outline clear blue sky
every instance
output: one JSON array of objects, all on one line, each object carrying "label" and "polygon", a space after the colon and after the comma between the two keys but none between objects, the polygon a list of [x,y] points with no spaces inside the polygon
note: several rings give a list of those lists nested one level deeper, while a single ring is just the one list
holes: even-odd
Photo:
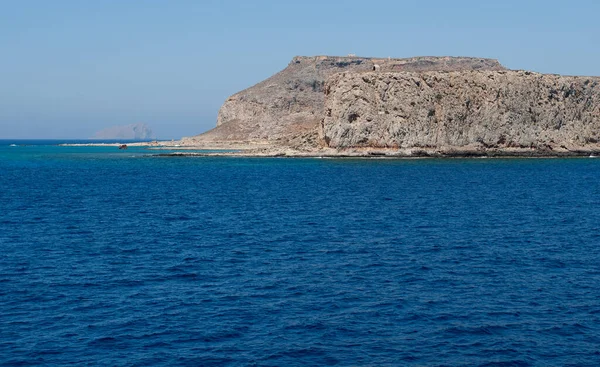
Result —
[{"label": "clear blue sky", "polygon": [[343,55],[354,53],[360,56],[405,57],[424,55],[474,56],[496,58],[509,68],[575,75],[600,75],[600,21],[600,2],[596,0],[561,1],[409,0],[356,1],[303,0],[299,1],[267,0],[240,1],[234,0],[154,0],[134,1],[112,0],[0,0],[0,138],[86,138],[104,127],[140,122],[149,123],[159,138],[175,138],[197,134],[214,126],[218,109],[227,96],[256,83],[285,67],[294,55]]}]

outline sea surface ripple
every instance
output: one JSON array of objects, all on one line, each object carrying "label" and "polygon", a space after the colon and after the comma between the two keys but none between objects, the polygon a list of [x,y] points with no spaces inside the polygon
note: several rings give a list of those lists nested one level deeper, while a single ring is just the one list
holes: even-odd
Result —
[{"label": "sea surface ripple", "polygon": [[223,366],[600,366],[600,159],[485,159],[412,160],[199,158],[157,158],[131,152],[112,153],[105,149],[55,147],[43,149],[0,146],[0,365]]}]

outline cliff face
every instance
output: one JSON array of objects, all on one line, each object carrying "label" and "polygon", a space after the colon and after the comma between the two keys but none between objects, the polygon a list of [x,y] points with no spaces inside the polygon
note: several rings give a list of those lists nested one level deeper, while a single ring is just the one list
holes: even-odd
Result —
[{"label": "cliff face", "polygon": [[[289,141],[309,134],[309,140],[316,138],[316,130],[323,116],[325,94],[323,88],[327,78],[337,73],[344,72],[360,73],[367,72],[447,70],[505,70],[496,60],[458,57],[420,57],[405,59],[386,59],[351,57],[335,57],[320,56],[316,57],[295,57],[284,70],[254,86],[229,97],[220,109],[216,129],[190,139],[197,141]],[[309,144],[316,143],[310,140]]]},{"label": "cliff face", "polygon": [[324,117],[319,128],[319,135],[323,144],[335,148],[377,147],[384,148],[428,148],[476,146],[483,149],[500,148],[575,149],[597,145],[600,140],[600,78],[557,76],[521,71],[463,71],[446,72],[422,72],[342,73],[331,76],[325,87]]}]

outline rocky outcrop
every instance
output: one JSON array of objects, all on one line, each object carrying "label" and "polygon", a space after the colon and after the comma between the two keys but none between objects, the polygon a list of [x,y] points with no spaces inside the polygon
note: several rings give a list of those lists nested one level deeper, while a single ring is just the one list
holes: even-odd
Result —
[{"label": "rocky outcrop", "polygon": [[93,139],[119,139],[138,140],[142,140],[153,139],[154,135],[151,129],[145,124],[141,123],[127,125],[111,127],[100,131],[94,134]]},{"label": "rocky outcrop", "polygon": [[398,72],[342,73],[331,76],[325,86],[325,109],[319,132],[321,143],[329,147],[340,149],[368,147],[385,148],[465,149],[496,149],[527,148],[547,151],[558,150],[597,149],[600,138],[600,78],[546,75],[524,71],[482,71],[464,70],[447,72]]},{"label": "rocky outcrop", "polygon": [[420,57],[404,59],[317,56],[319,57],[295,57],[286,68],[265,81],[229,97],[220,109],[216,128],[206,133],[182,140],[182,145],[245,144],[267,155],[276,150],[297,154],[379,154],[403,156],[408,155],[497,155],[577,155],[600,152],[600,79],[593,77],[572,77],[507,70],[495,60],[459,57]]},{"label": "rocky outcrop", "polygon": [[222,141],[279,142],[296,145],[306,144],[313,145],[317,143],[316,138],[317,127],[323,118],[324,104],[324,85],[327,78],[341,72],[349,72],[356,73],[373,72],[381,73],[386,72],[444,70],[505,70],[496,60],[460,57],[420,57],[404,59],[318,56],[319,57],[295,57],[284,70],[254,86],[229,97],[219,111],[216,128],[199,136],[187,138],[188,142],[217,142]]}]

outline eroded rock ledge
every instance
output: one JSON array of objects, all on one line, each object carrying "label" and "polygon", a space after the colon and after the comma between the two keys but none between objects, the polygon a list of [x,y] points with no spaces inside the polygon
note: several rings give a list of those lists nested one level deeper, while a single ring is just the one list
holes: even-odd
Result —
[{"label": "eroded rock ledge", "polygon": [[433,149],[447,147],[474,149],[530,148],[542,151],[596,149],[600,140],[600,78],[546,75],[524,71],[455,71],[451,72],[393,73],[343,73],[332,76],[325,86],[325,112],[319,131],[322,142],[329,147],[341,149],[361,147],[380,148],[418,148]]}]

